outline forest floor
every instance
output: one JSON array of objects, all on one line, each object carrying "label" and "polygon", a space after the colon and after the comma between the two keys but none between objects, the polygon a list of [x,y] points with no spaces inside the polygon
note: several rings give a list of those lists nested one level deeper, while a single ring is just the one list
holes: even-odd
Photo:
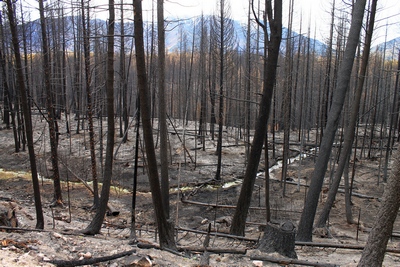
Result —
[{"label": "forest floor", "polygon": [[[64,203],[64,207],[51,208],[53,187],[51,178],[51,167],[46,122],[38,117],[34,121],[34,136],[36,157],[41,181],[41,194],[45,219],[45,231],[33,231],[36,223],[32,188],[29,170],[29,160],[27,152],[14,153],[12,129],[0,129],[0,212],[13,207],[20,226],[24,231],[0,231],[0,266],[52,266],[47,260],[76,260],[80,258],[97,258],[135,249],[132,255],[100,263],[95,266],[125,266],[134,261],[147,257],[151,259],[153,266],[195,266],[199,264],[202,253],[188,251],[177,254],[152,248],[145,249],[129,244],[134,160],[134,126],[129,132],[128,141],[119,147],[121,138],[116,135],[115,157],[110,203],[114,209],[119,211],[118,216],[106,216],[100,235],[86,236],[79,234],[90,222],[94,213],[90,209],[93,200],[91,194],[76,177],[90,182],[90,157],[87,131],[75,132],[77,121],[72,121],[72,134],[67,134],[64,119],[59,122],[60,131],[59,153]],[[212,232],[228,233],[234,209],[227,207],[212,207],[204,204],[236,206],[245,167],[245,143],[239,138],[240,132],[236,129],[224,129],[222,184],[218,185],[211,182],[215,174],[217,157],[215,153],[216,141],[207,134],[204,151],[200,139],[195,139],[195,124],[184,127],[180,122],[169,123],[169,134],[171,162],[170,168],[171,218],[175,223],[177,244],[181,247],[202,247],[206,236],[204,232],[211,223]],[[329,221],[329,234],[321,232],[313,234],[313,242],[320,243],[363,246],[375,219],[385,183],[378,183],[378,177],[382,180],[380,149],[374,149],[372,158],[358,157],[355,167],[354,193],[360,194],[353,197],[353,215],[358,224],[347,224],[345,218],[344,193],[338,193]],[[283,197],[283,188],[279,181],[281,177],[281,166],[279,160],[270,164],[272,220],[276,224],[290,219],[297,226],[302,210],[306,191],[314,167],[313,134],[305,147],[308,156],[299,160],[297,135],[294,131],[291,149],[292,159],[288,169],[288,177],[296,183],[301,182],[300,190],[296,184],[287,183]],[[258,262],[251,259],[253,255],[264,256],[257,249],[257,240],[263,236],[262,228],[265,223],[264,182],[264,160],[262,160],[253,195],[251,208],[247,221],[245,240],[212,234],[210,244],[212,248],[245,250],[246,254],[214,253],[210,254],[210,266],[282,266],[268,261]],[[151,197],[141,151],[139,162],[138,188],[136,206],[136,236],[141,243],[157,244],[155,223]],[[298,259],[343,266],[356,266],[362,250],[328,247],[295,245]],[[400,266],[400,253],[386,253],[384,266]],[[321,193],[319,209],[323,206],[327,195],[329,178],[327,178]],[[388,247],[400,249],[399,238],[391,238]],[[400,225],[397,220],[393,232],[400,231]],[[281,149],[278,144],[276,158],[281,158]],[[327,176],[332,173],[334,164],[330,164]],[[96,121],[97,132],[101,125]],[[158,144],[157,133],[155,129],[155,139]],[[95,139],[99,141],[100,131]],[[97,142],[97,154],[100,146]],[[282,256],[272,254],[276,258]],[[184,140],[185,147],[180,140]]]}]

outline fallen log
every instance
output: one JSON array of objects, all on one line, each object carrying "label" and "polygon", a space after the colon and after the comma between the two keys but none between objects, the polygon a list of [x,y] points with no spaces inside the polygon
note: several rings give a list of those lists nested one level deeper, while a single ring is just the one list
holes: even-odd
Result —
[{"label": "fallen log", "polygon": [[[353,191],[351,195],[359,198],[370,199],[378,199],[381,197],[373,196],[366,195],[359,193]],[[288,181],[286,181],[286,184],[295,185],[297,186],[298,184],[298,182]],[[275,179],[269,179],[274,182],[278,182],[280,183],[282,181]],[[300,184],[300,186],[309,188],[309,185]],[[343,193],[344,193],[344,189],[338,189],[338,192]],[[263,177],[263,175],[261,175],[259,176]]]},{"label": "fallen log", "polygon": [[45,262],[54,264],[55,265],[59,267],[78,266],[87,265],[91,265],[106,261],[114,260],[115,259],[130,255],[136,252],[136,251],[137,250],[134,249],[127,251],[108,256],[106,256],[94,258],[79,260],[70,260],[72,261],[64,260],[53,260],[45,261]]},{"label": "fallen log", "polygon": [[[230,248],[218,248],[214,247],[194,246],[180,246],[176,249],[180,252],[189,252],[187,251],[194,252],[203,253],[206,251],[217,254],[227,253],[228,254],[246,254],[247,250],[246,249]],[[151,248],[157,249],[161,249],[159,245],[155,244],[143,243],[139,242],[137,245],[138,248],[145,249],[153,249]]]},{"label": "fallen log", "polygon": [[18,231],[25,232],[50,232],[50,231],[42,229],[28,228],[19,228],[7,226],[0,226],[0,230],[4,230],[16,232]]},{"label": "fallen log", "polygon": [[[199,202],[198,201],[194,201],[183,198],[181,198],[181,202],[187,204],[191,204],[199,206],[203,206],[208,207],[217,208],[236,209],[236,206],[230,205],[215,204]],[[265,209],[265,207],[249,207],[250,210],[255,210],[264,211]],[[278,211],[283,212],[287,212],[300,213],[303,211],[293,211],[283,210],[279,209]],[[270,209],[273,210],[277,210],[275,209]]]},{"label": "fallen log", "polygon": [[[364,249],[364,245],[343,244],[325,243],[313,242],[309,242],[295,241],[295,245],[298,246],[324,247],[330,248],[349,249],[358,250],[362,250]],[[253,242],[258,242],[259,240],[260,239],[239,236],[221,233],[216,232],[212,232],[209,234],[216,236],[229,238],[246,241]],[[206,231],[197,230],[179,227],[175,229],[190,232],[207,235]],[[396,253],[400,253],[400,249],[390,248],[386,248],[386,252]]]},{"label": "fallen log", "polygon": [[188,251],[204,253],[205,251],[217,254],[221,254],[225,253],[230,254],[246,254],[247,250],[246,249],[234,248],[221,248],[211,247],[193,246],[181,246],[183,247],[178,247],[178,251]]},{"label": "fallen log", "polygon": [[[215,232],[211,232],[210,235],[212,236],[216,236],[230,238],[245,241],[254,242],[258,242],[259,240],[259,238],[252,238],[240,236],[227,234],[223,233]],[[205,231],[191,229],[187,228],[177,227],[176,229],[178,230],[195,233],[208,235],[207,234],[207,232]]]},{"label": "fallen log", "polygon": [[337,267],[341,265],[330,264],[326,263],[313,262],[305,260],[292,259],[288,258],[277,258],[269,256],[253,256],[249,258],[252,260],[267,261],[284,265],[295,264],[308,266],[325,267]]},{"label": "fallen log", "polygon": [[[212,204],[200,202],[188,200],[184,198],[181,198],[181,202],[187,204],[191,204],[199,206],[211,207],[216,208],[223,208],[232,209],[236,208],[236,206],[228,205]],[[249,209],[258,210],[265,210],[265,208],[261,207],[249,207]]]},{"label": "fallen log", "polygon": [[[359,250],[363,250],[365,245],[345,244],[324,243],[312,242],[307,242],[297,241],[295,242],[296,246],[305,246],[322,247],[333,248],[346,249]],[[386,252],[396,253],[400,253],[400,249],[390,248],[386,248]]]}]

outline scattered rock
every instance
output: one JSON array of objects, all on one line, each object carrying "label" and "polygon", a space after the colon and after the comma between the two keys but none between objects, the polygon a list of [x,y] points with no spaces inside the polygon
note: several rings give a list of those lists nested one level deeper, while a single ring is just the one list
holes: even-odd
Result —
[{"label": "scattered rock", "polygon": [[153,266],[153,264],[151,258],[148,256],[139,257],[138,255],[132,255],[128,257],[127,258],[124,266],[127,267],[149,267]]},{"label": "scattered rock", "polygon": [[83,254],[83,256],[85,259],[89,259],[92,258],[92,254],[89,252],[87,252]]}]

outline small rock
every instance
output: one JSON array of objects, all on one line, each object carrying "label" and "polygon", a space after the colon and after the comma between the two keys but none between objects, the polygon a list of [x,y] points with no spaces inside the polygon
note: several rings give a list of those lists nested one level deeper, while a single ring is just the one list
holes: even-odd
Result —
[{"label": "small rock", "polygon": [[208,222],[210,221],[206,218],[202,220],[201,223],[202,225],[210,223]]},{"label": "small rock", "polygon": [[137,262],[137,266],[140,267],[149,267],[153,266],[152,262],[149,257],[145,256],[143,257]]},{"label": "small rock", "polygon": [[58,233],[54,232],[53,235],[55,238],[62,238],[62,235]]},{"label": "small rock", "polygon": [[27,245],[28,249],[36,251],[39,249],[37,246],[33,245],[28,245],[28,247]]},{"label": "small rock", "polygon": [[92,254],[90,252],[87,252],[82,256],[86,259],[88,259],[92,258]]},{"label": "small rock", "polygon": [[153,264],[151,260],[148,256],[144,256],[140,258],[139,259],[137,255],[132,255],[128,257],[127,256],[124,267],[149,267],[153,266]]},{"label": "small rock", "polygon": [[258,267],[262,267],[263,266],[263,262],[261,261],[255,260],[251,263],[253,263],[253,266]]}]

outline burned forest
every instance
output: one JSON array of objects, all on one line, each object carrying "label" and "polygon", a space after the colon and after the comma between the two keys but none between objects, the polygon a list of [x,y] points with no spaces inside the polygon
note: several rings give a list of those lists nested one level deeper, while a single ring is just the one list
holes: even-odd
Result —
[{"label": "burned forest", "polygon": [[[398,146],[400,135],[399,111],[400,37],[389,37],[385,0],[326,1],[323,38],[309,19],[302,17],[301,1],[289,0],[242,1],[244,19],[237,20],[237,4],[227,0],[215,0],[212,12],[182,18],[174,16],[173,9],[190,10],[188,6],[161,0],[128,2],[111,0],[99,5],[96,1],[19,1],[4,0],[0,14],[0,261],[2,266],[345,266],[396,266],[400,264],[399,177],[400,160]],[[400,9],[393,17],[400,18]]]}]

